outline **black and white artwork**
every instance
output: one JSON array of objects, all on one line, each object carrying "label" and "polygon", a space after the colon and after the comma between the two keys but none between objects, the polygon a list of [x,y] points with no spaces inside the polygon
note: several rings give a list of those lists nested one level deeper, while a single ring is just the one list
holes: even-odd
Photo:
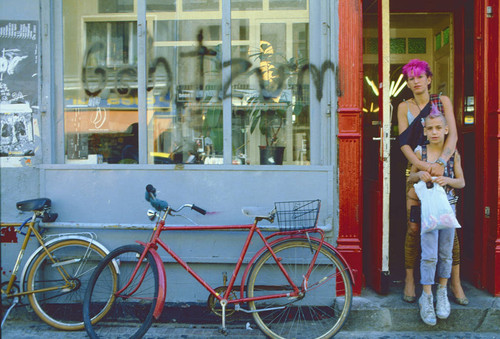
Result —
[{"label": "black and white artwork", "polygon": [[34,155],[33,107],[38,105],[38,23],[34,21],[10,21],[0,20],[0,121],[1,133],[0,156],[23,156]]}]

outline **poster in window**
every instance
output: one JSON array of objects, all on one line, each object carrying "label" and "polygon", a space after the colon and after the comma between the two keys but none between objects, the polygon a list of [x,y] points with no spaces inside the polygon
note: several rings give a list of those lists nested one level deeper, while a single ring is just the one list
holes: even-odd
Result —
[{"label": "poster in window", "polygon": [[38,107],[38,23],[34,21],[12,21],[0,20],[0,121],[1,133],[0,156],[25,156],[34,155],[33,107]]}]

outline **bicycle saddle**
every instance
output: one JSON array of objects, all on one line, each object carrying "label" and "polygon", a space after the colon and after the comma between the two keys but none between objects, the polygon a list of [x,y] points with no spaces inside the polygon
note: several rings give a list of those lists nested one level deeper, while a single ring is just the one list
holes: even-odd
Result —
[{"label": "bicycle saddle", "polygon": [[269,218],[273,215],[274,211],[275,210],[270,211],[266,208],[260,207],[246,207],[242,208],[242,213],[247,216],[254,218],[258,217],[259,218]]},{"label": "bicycle saddle", "polygon": [[19,202],[15,203],[18,210],[25,211],[42,211],[47,208],[51,208],[51,200],[47,198],[40,198],[36,199],[32,199]]}]

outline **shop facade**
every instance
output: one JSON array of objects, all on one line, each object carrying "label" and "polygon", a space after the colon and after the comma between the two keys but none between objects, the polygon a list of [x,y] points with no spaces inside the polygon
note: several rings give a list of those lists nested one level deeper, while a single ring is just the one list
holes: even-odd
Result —
[{"label": "shop facade", "polygon": [[[243,206],[273,206],[274,201],[322,199],[319,225],[354,268],[357,294],[366,283],[382,292],[396,266],[399,249],[389,244],[391,223],[399,217],[384,206],[394,194],[387,175],[387,156],[377,156],[380,144],[389,155],[399,151],[391,143],[391,120],[374,117],[388,112],[382,89],[391,87],[391,78],[374,97],[373,84],[383,83],[384,62],[390,54],[389,70],[413,57],[432,58],[432,65],[439,67],[440,88],[452,94],[460,130],[475,140],[473,174],[475,183],[468,186],[477,210],[489,207],[489,215],[463,213],[460,217],[475,236],[474,248],[486,248],[482,255],[464,247],[468,279],[496,294],[500,293],[500,231],[498,227],[498,147],[498,84],[481,67],[495,59],[498,76],[498,1],[493,4],[463,0],[453,4],[453,9],[394,7],[387,1],[228,0],[184,1],[119,0],[63,1],[40,0],[36,6],[26,0],[27,11],[19,11],[20,1],[2,1],[0,36],[2,40],[2,128],[1,222],[22,220],[15,210],[15,201],[41,196],[51,197],[58,219],[49,232],[95,232],[104,245],[111,249],[149,235],[144,188],[149,183],[157,187],[159,195],[174,206],[192,202],[210,211],[209,216],[188,215],[189,219],[171,219],[170,224],[196,223],[202,225],[241,224],[250,222],[240,211]],[[237,232],[205,234],[178,232],[173,240],[187,261],[200,266],[209,279],[222,282],[222,273],[235,261],[245,236]],[[403,22],[417,13],[433,15],[440,23],[402,29]],[[200,301],[207,298],[203,291],[194,288],[172,301]],[[383,14],[397,24],[389,31],[388,54],[383,48]],[[465,27],[472,24],[489,45],[465,36]],[[464,123],[472,118],[465,108],[469,97],[475,103],[472,126]],[[389,142],[369,141],[380,127]],[[479,90],[478,82],[489,84],[488,101]],[[474,41],[473,54],[456,57]],[[2,243],[2,270],[5,252],[16,243]],[[173,270],[174,281],[182,281],[183,272]],[[434,53],[438,33],[443,50]],[[474,86],[460,85],[460,79],[473,80]],[[404,39],[406,51],[393,51]],[[480,184],[481,180],[494,180],[495,186]],[[491,6],[492,17],[483,16]],[[477,13],[470,19],[469,7]],[[479,154],[487,152],[487,161]]]}]

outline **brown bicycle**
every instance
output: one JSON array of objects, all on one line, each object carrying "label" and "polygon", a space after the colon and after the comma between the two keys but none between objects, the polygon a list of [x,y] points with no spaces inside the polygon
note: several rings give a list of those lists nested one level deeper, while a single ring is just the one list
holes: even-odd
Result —
[{"label": "brown bicycle", "polygon": [[[13,306],[26,306],[20,301],[27,296],[34,311],[44,322],[56,328],[64,330],[80,330],[84,328],[83,318],[81,309],[88,280],[99,263],[109,252],[104,246],[95,240],[95,234],[86,232],[76,233],[67,233],[43,236],[43,224],[53,222],[57,219],[57,213],[50,212],[51,206],[51,200],[47,198],[40,198],[17,202],[17,209],[23,212],[31,212],[32,216],[25,220],[22,224],[10,223],[2,223],[2,227],[20,226],[16,231],[25,236],[9,280],[1,283],[2,312],[3,310],[2,328]],[[29,257],[18,280],[18,272],[29,241],[34,236],[40,245]]]}]

